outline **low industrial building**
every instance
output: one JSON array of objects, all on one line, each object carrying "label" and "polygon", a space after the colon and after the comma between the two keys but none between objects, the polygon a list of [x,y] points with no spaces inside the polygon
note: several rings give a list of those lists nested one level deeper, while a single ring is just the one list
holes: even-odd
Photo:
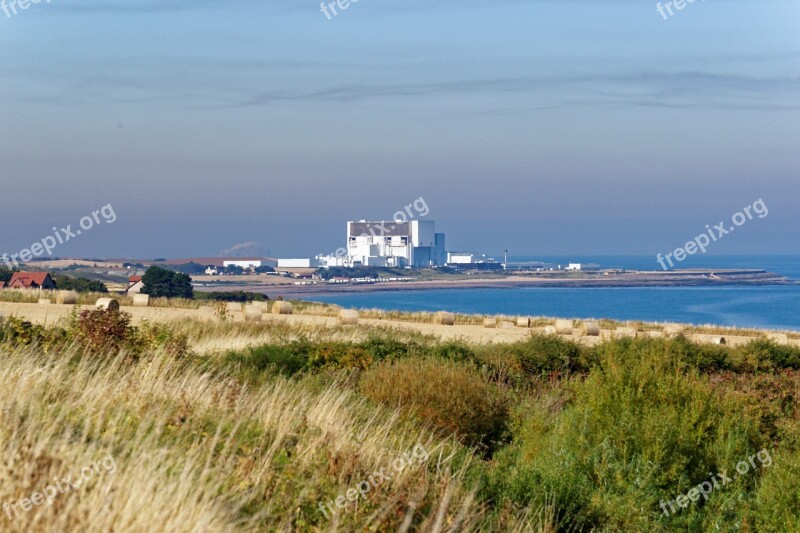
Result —
[{"label": "low industrial building", "polygon": [[223,265],[226,268],[230,266],[234,266],[239,267],[243,269],[248,270],[254,269],[262,266],[262,260],[238,259],[234,260],[224,260]]},{"label": "low industrial building", "polygon": [[311,259],[277,259],[277,268],[311,268]]}]

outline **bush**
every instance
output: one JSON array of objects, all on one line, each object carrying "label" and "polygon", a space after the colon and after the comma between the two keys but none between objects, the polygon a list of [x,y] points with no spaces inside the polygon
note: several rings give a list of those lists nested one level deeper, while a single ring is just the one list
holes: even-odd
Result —
[{"label": "bush", "polygon": [[115,310],[95,309],[82,311],[78,317],[73,330],[75,338],[81,342],[91,350],[97,353],[110,350],[117,351],[128,345],[134,336],[134,329],[130,325],[131,314]]},{"label": "bush", "polygon": [[381,363],[364,373],[360,383],[360,390],[369,398],[390,407],[399,407],[415,413],[418,417],[447,433],[455,433],[463,442],[490,450],[505,437],[508,419],[508,403],[506,395],[496,386],[488,382],[473,368],[459,363],[434,359],[413,358]]},{"label": "bush", "polygon": [[48,328],[14,317],[9,317],[4,319],[0,317],[0,343],[8,343],[15,346],[24,346],[36,344],[46,353],[62,347],[68,342],[69,338],[67,331],[61,328]]},{"label": "bush", "polygon": [[468,361],[473,360],[475,356],[472,350],[467,346],[461,343],[453,341],[443,342],[434,344],[430,351],[432,356],[455,361]]},{"label": "bush", "polygon": [[777,452],[771,455],[774,462],[771,467],[766,469],[756,495],[752,513],[756,531],[781,533],[787,531],[800,531],[800,452]]},{"label": "bush", "polygon": [[168,325],[145,323],[139,328],[135,328],[130,343],[134,351],[140,353],[148,351],[153,352],[159,350],[163,350],[165,354],[175,358],[181,358],[186,357],[192,354],[189,345],[187,335],[174,332]]},{"label": "bush", "polygon": [[302,355],[286,346],[264,345],[256,347],[252,347],[243,352],[229,352],[224,359],[224,364],[233,367],[248,381],[257,383],[262,381],[264,377],[274,375],[293,376],[305,369],[308,360],[307,356]]},{"label": "bush", "polygon": [[73,324],[72,331],[74,337],[94,353],[112,353],[124,349],[135,358],[145,353],[161,350],[170,357],[181,358],[191,355],[187,335],[177,333],[168,325],[146,323],[138,328],[130,325],[131,315],[118,310],[95,309],[81,312]]},{"label": "bush", "polygon": [[[716,345],[693,343],[681,335],[668,342],[666,349],[678,359],[703,372],[723,371],[734,370],[737,366],[730,347]],[[636,343],[651,342],[662,342],[658,341],[637,340]]]},{"label": "bush", "polygon": [[559,522],[577,530],[606,529],[617,531],[641,531],[661,524],[671,529],[702,530],[715,529],[721,523],[735,522],[737,511],[725,503],[730,500],[743,501],[755,478],[742,478],[703,505],[693,505],[666,519],[659,507],[659,501],[673,498],[708,478],[709,472],[721,472],[762,447],[756,421],[743,413],[742,405],[731,398],[722,399],[696,370],[690,369],[669,351],[669,342],[620,341],[601,345],[598,349],[598,366],[591,370],[585,381],[573,380],[574,400],[552,420],[548,420],[535,408],[515,435],[515,446],[498,454],[498,481],[493,485],[494,497],[523,505],[542,504],[554,497]]},{"label": "bush", "polygon": [[539,376],[552,373],[564,373],[588,370],[588,364],[582,347],[575,343],[561,338],[555,335],[548,335],[534,334],[524,341],[509,345],[507,350],[518,359],[524,371],[531,376]]},{"label": "bush", "polygon": [[307,365],[311,368],[319,368],[329,366],[336,368],[344,368],[365,369],[369,367],[374,360],[373,356],[363,347],[350,343],[324,342],[317,342],[309,345],[303,352],[307,355]]},{"label": "bush", "polygon": [[53,279],[59,290],[73,290],[80,293],[92,292],[97,293],[108,293],[108,290],[105,284],[99,281],[86,279],[87,278],[75,278],[63,275],[54,275]]},{"label": "bush", "polygon": [[780,345],[769,340],[765,339],[758,339],[750,342],[745,345],[737,348],[748,370],[770,370],[774,368],[781,369],[800,369],[800,349],[790,346]]},{"label": "bush", "polygon": [[396,359],[408,357],[415,354],[419,351],[419,347],[416,343],[410,342],[405,342],[373,336],[361,344],[362,348],[368,353],[377,361],[381,361],[391,359]]},{"label": "bush", "polygon": [[265,294],[241,291],[221,291],[219,292],[198,292],[194,293],[194,299],[206,301],[238,302],[269,301],[269,299]]}]

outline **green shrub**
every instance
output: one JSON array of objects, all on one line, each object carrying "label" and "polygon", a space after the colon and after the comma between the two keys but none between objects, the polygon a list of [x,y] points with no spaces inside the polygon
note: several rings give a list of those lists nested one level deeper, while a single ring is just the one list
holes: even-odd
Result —
[{"label": "green shrub", "polygon": [[756,339],[737,349],[746,365],[749,370],[769,370],[774,368],[781,369],[800,369],[800,349],[793,347],[778,344],[766,339]]},{"label": "green shrub", "polygon": [[463,442],[491,450],[505,436],[508,420],[508,401],[506,395],[496,386],[486,381],[476,369],[459,363],[435,359],[410,358],[391,362],[382,362],[365,372],[360,382],[360,389],[369,398],[390,407],[399,407],[411,412],[446,433],[455,433]]},{"label": "green shrub", "polygon": [[193,296],[195,300],[210,301],[234,302],[270,301],[269,299],[265,294],[241,291],[216,291],[214,292],[195,292]]},{"label": "green shrub", "polygon": [[668,518],[660,511],[658,502],[675,498],[709,477],[709,473],[727,469],[760,448],[761,444],[756,422],[743,414],[741,406],[731,399],[723,399],[696,370],[689,368],[670,351],[670,341],[646,342],[625,340],[601,345],[597,350],[598,364],[583,381],[576,378],[572,382],[574,397],[571,404],[550,421],[535,410],[515,434],[515,446],[498,453],[498,468],[493,485],[493,498],[506,499],[521,505],[542,504],[554,498],[558,522],[574,529],[606,528],[615,531],[642,531],[658,525],[675,529],[702,530],[736,522],[736,509],[725,503],[731,500],[743,501],[755,478],[743,478],[703,505],[694,505]]},{"label": "green shrub", "polygon": [[145,323],[138,328],[134,328],[130,341],[131,346],[139,353],[146,352],[153,352],[158,350],[162,350],[171,357],[180,358],[191,355],[191,351],[188,340],[188,335],[181,333],[176,333],[172,328],[165,324],[157,323]]},{"label": "green shrub", "polygon": [[105,284],[99,281],[86,279],[87,278],[76,278],[64,275],[53,275],[53,279],[59,290],[73,290],[80,293],[108,293],[108,290]]},{"label": "green shrub", "polygon": [[15,346],[23,346],[36,344],[46,353],[59,349],[69,342],[69,335],[67,331],[62,328],[55,327],[47,328],[16,317],[9,317],[7,318],[0,318],[0,342],[4,343],[8,343]]},{"label": "green shrub", "polygon": [[755,503],[752,510],[753,519],[757,531],[780,533],[788,531],[800,531],[800,454],[797,450],[793,452],[776,452],[771,455],[773,462],[772,467],[766,468],[755,498]]},{"label": "green shrub", "polygon": [[267,345],[249,348],[243,352],[229,352],[224,359],[224,364],[235,368],[247,380],[251,382],[258,382],[271,375],[293,376],[306,368],[308,358],[285,346]]},{"label": "green shrub", "polygon": [[365,369],[369,367],[374,360],[374,356],[365,348],[351,343],[329,342],[318,342],[310,345],[307,351],[308,365],[311,368],[331,367],[338,368],[350,368]]},{"label": "green shrub", "polygon": [[524,371],[530,376],[539,376],[554,373],[580,372],[588,370],[588,363],[582,347],[575,343],[561,338],[555,335],[532,334],[527,340],[512,344],[505,348],[508,352],[517,357]]},{"label": "green shrub", "polygon": [[[732,348],[720,345],[693,343],[681,335],[667,342],[665,347],[674,357],[703,372],[736,370],[737,366]],[[664,341],[652,340],[640,340],[636,343],[648,342],[657,343]]]},{"label": "green shrub", "polygon": [[406,357],[416,354],[420,348],[416,343],[403,342],[392,339],[383,338],[381,337],[373,336],[361,344],[362,348],[367,352],[377,361],[381,361],[391,359],[397,359]]},{"label": "green shrub", "polygon": [[430,350],[432,356],[455,361],[468,361],[474,359],[475,356],[472,350],[467,346],[462,343],[454,341],[448,341],[434,344]]}]

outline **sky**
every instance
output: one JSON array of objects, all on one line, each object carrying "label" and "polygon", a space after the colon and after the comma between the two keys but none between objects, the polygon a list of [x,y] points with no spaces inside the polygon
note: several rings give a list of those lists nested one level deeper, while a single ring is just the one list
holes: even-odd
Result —
[{"label": "sky", "polygon": [[43,0],[7,17],[0,8],[0,68],[3,89],[0,101],[0,253],[19,251],[98,210],[112,205],[114,223],[96,217],[93,227],[55,247],[53,256],[170,258],[214,255],[239,243],[256,242],[277,257],[313,257],[344,245],[346,220],[385,219],[422,197],[450,249],[522,255],[666,254],[759,199],[769,208],[768,216],[751,220],[709,248],[709,254],[800,254],[800,3],[795,0],[699,0],[662,17],[651,0],[362,0],[327,17],[316,0]]}]

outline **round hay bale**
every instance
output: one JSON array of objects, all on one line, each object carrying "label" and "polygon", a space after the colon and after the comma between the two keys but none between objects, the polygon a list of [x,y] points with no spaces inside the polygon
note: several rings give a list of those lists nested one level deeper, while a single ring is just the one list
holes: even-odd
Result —
[{"label": "round hay bale", "polygon": [[340,312],[339,322],[343,325],[357,325],[359,321],[359,316],[358,312],[354,310],[342,309]]},{"label": "round hay bale", "polygon": [[251,304],[253,307],[257,307],[262,309],[263,311],[270,312],[272,302],[268,301],[252,301]]},{"label": "round hay bale", "polygon": [[442,325],[453,326],[455,323],[455,314],[448,312],[442,311],[435,313],[433,320],[434,324],[438,324]]},{"label": "round hay bale", "polygon": [[498,326],[502,329],[515,329],[516,326],[515,326],[514,322],[508,321],[500,321]]},{"label": "round hay bale", "polygon": [[149,295],[145,294],[133,294],[133,307],[149,307]]},{"label": "round hay bale", "polygon": [[617,327],[614,331],[614,336],[617,338],[636,338],[638,334],[637,328],[631,327]]},{"label": "round hay bale", "polygon": [[713,344],[720,345],[727,345],[727,341],[725,337],[721,336],[714,336],[710,338],[710,342]]},{"label": "round hay bale", "polygon": [[573,332],[574,324],[572,320],[559,319],[555,321],[555,326],[556,334],[563,335],[571,335]]},{"label": "round hay bale", "polygon": [[483,322],[483,327],[486,328],[496,328],[497,326],[497,320],[493,318],[485,318]]},{"label": "round hay bale", "polygon": [[518,317],[516,320],[516,326],[519,327],[525,328],[529,328],[531,324],[531,320],[530,317]]},{"label": "round hay bale", "polygon": [[767,336],[768,339],[776,344],[787,345],[789,344],[789,339],[787,334],[783,333],[769,333]]},{"label": "round hay bale", "polygon": [[582,322],[580,330],[583,336],[600,336],[600,327],[598,323],[594,322]]},{"label": "round hay bale", "polygon": [[679,324],[670,324],[663,327],[663,334],[667,337],[675,337],[683,334],[685,330],[684,326]]},{"label": "round hay bale", "polygon": [[277,301],[273,303],[272,308],[272,313],[282,315],[289,315],[293,314],[293,307],[291,303],[286,301]]},{"label": "round hay bale", "polygon": [[118,311],[120,308],[120,304],[116,299],[110,298],[99,298],[96,303],[96,308],[105,310]]},{"label": "round hay bale", "polygon": [[66,290],[58,291],[56,298],[56,303],[64,305],[64,304],[73,305],[78,302],[79,294],[75,291]]},{"label": "round hay bale", "polygon": [[227,302],[226,307],[228,312],[231,313],[237,313],[242,311],[242,307],[243,307],[242,303],[238,302]]},{"label": "round hay bale", "polygon": [[263,308],[256,306],[245,306],[244,317],[246,321],[260,322],[262,320]]},{"label": "round hay bale", "polygon": [[555,326],[545,326],[543,330],[544,334],[547,335],[555,335],[557,334]]},{"label": "round hay bale", "polygon": [[50,299],[48,298],[41,298],[38,300],[38,304],[41,305],[51,305],[52,303]]}]

